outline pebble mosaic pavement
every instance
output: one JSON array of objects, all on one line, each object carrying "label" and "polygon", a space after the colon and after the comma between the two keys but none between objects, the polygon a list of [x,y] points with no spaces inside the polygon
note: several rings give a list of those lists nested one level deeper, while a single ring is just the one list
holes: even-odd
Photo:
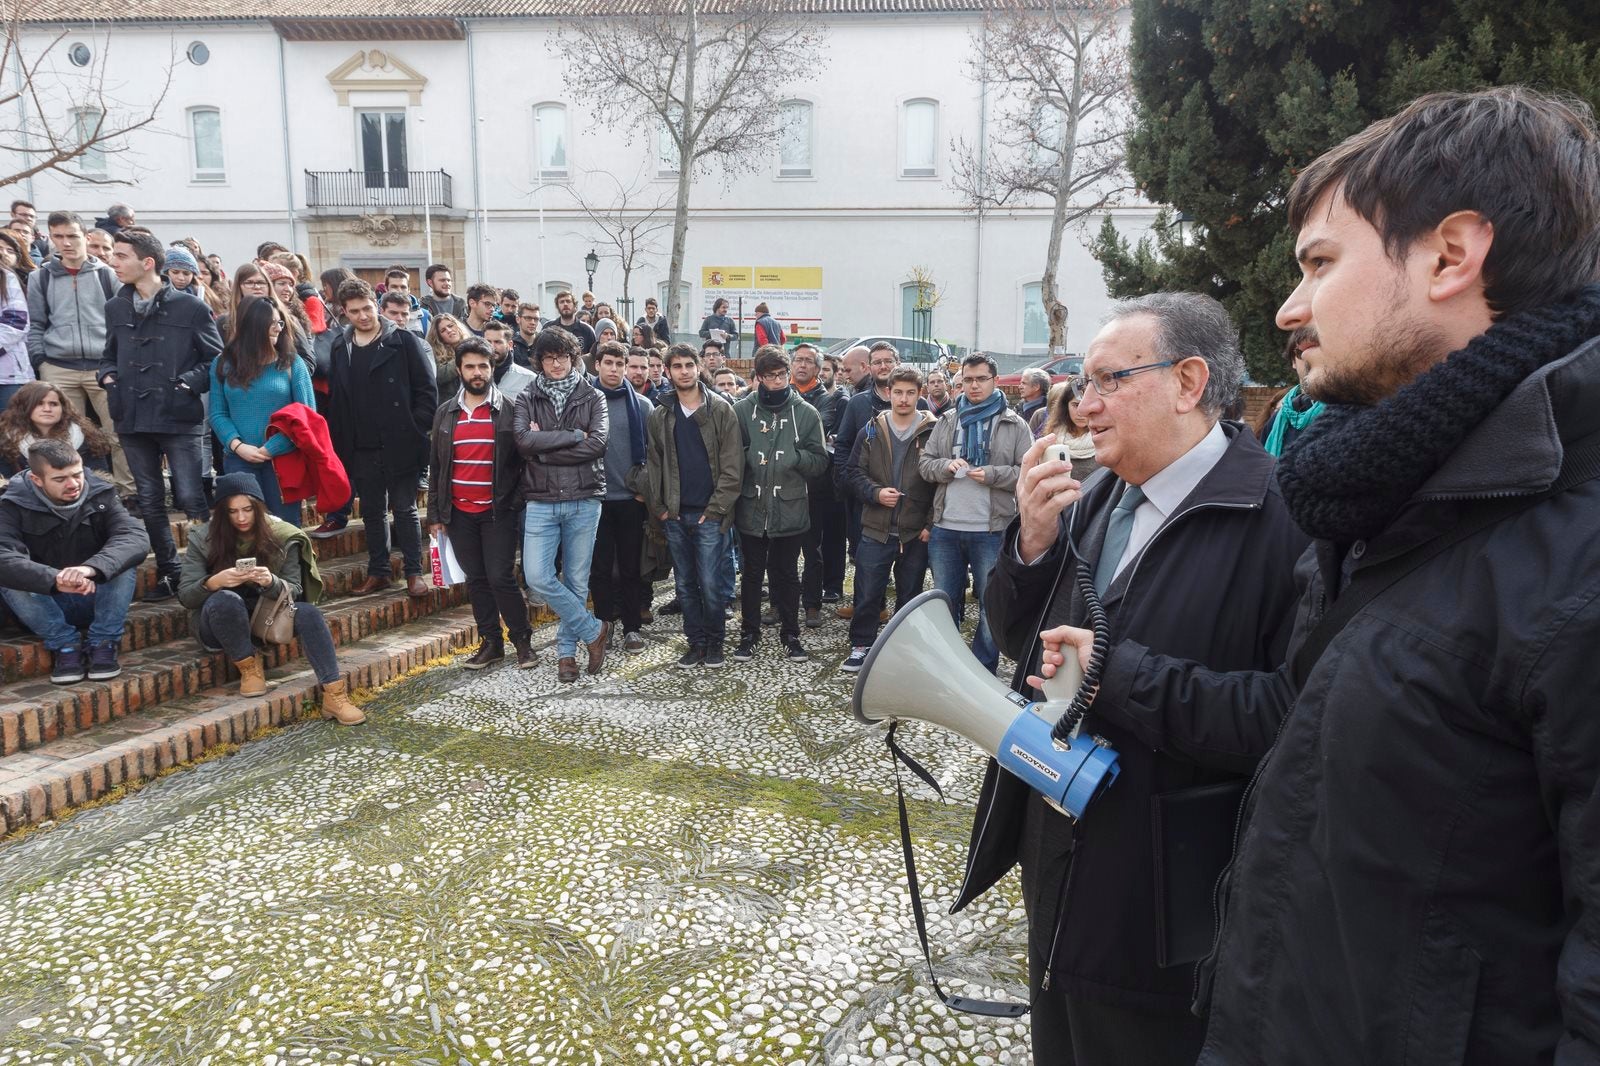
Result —
[{"label": "pebble mosaic pavement", "polygon": [[[890,765],[880,729],[858,726],[847,709],[852,677],[839,673],[846,627],[826,610],[827,626],[802,632],[813,662],[788,663],[769,631],[754,662],[713,671],[676,669],[675,617],[659,618],[639,656],[613,650],[603,675],[560,686],[554,678],[553,626],[538,632],[539,669],[439,667],[382,692],[358,729],[306,724],[162,780],[114,805],[86,812],[0,849],[0,1066],[46,1064],[557,1064],[968,1064],[1027,1064],[1026,1023],[949,1013],[929,992],[907,902]],[[1024,996],[1024,917],[1012,878],[957,917],[943,912],[955,890],[983,759],[961,738],[911,726],[901,737],[946,788],[946,805],[906,775],[940,979],[951,993]]]}]

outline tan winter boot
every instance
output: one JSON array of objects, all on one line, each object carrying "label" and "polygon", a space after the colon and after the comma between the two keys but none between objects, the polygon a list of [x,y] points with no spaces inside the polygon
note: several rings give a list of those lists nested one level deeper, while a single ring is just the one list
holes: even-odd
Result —
[{"label": "tan winter boot", "polygon": [[323,716],[334,719],[343,725],[355,725],[365,721],[365,714],[349,699],[346,680],[342,679],[326,683],[322,687],[322,701],[321,708]]},{"label": "tan winter boot", "polygon": [[234,665],[240,673],[240,680],[238,694],[242,696],[257,696],[265,694],[268,690],[268,684],[264,676],[261,660],[258,656],[252,655],[246,659],[234,661]]}]

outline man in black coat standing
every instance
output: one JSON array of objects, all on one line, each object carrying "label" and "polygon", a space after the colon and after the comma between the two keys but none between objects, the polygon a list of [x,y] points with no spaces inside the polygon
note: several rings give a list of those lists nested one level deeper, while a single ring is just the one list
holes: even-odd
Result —
[{"label": "man in black coat standing", "polygon": [[[1512,86],[1471,93],[1431,93],[1337,146],[1301,170],[1287,202],[1302,280],[1277,314],[1305,361],[1305,393],[1327,406],[1279,462],[1278,477],[1291,516],[1316,542],[1301,566],[1306,585],[1286,667],[1274,673],[1218,673],[1128,641],[1112,648],[1094,709],[1152,745],[1265,756],[1245,803],[1232,864],[1216,891],[1222,922],[1215,949],[1196,977],[1197,1007],[1210,1013],[1200,1064],[1488,1064],[1600,1062],[1600,717],[1594,713],[1595,651],[1600,636],[1600,408],[1589,399],[1600,389],[1600,135],[1588,106]],[[1082,638],[1064,626],[1044,643]]]},{"label": "man in black coat standing", "polygon": [[209,390],[211,361],[222,351],[221,338],[208,306],[201,299],[168,286],[159,273],[165,261],[165,248],[148,230],[128,227],[115,234],[111,265],[123,287],[105,306],[106,344],[97,377],[105,391],[125,457],[137,487],[141,515],[155,555],[158,580],[146,599],[165,599],[175,595],[180,566],[167,512],[163,460],[170,475],[175,505],[193,522],[206,520],[208,512],[202,479],[202,446],[206,415],[201,396]]},{"label": "man in black coat standing", "polygon": [[424,578],[417,495],[429,462],[429,437],[438,404],[433,360],[421,338],[380,316],[371,286],[358,278],[342,283],[335,297],[349,323],[335,340],[330,358],[328,423],[334,447],[346,467],[361,507],[369,556],[368,578],[353,593],[366,594],[392,587],[388,512],[393,510],[395,537],[402,554],[409,595],[426,596],[431,584]]},{"label": "man in black coat standing", "polygon": [[[1075,383],[1104,471],[1079,488],[1066,461],[1044,461],[1045,439],[1029,448],[1018,483],[1019,518],[1008,529],[984,596],[993,636],[1025,676],[1036,671],[1040,629],[1086,618],[1070,536],[1100,595],[1113,639],[1129,638],[1226,669],[1273,669],[1281,662],[1294,620],[1294,565],[1308,541],[1293,525],[1273,477],[1273,460],[1246,429],[1218,419],[1238,393],[1244,368],[1235,330],[1221,305],[1205,295],[1160,294],[1122,302],[1089,347],[1083,377]],[[1091,711],[1082,731],[1106,738],[1120,755],[1121,775],[1076,825],[991,761],[978,809],[966,882],[957,906],[963,906],[1019,861],[1028,912],[1035,1062],[1084,1066],[1186,1066],[1195,1060],[1204,1024],[1189,1012],[1193,963],[1210,945],[1213,922],[1207,889],[1226,863],[1238,801],[1253,758],[1158,747]]]}]

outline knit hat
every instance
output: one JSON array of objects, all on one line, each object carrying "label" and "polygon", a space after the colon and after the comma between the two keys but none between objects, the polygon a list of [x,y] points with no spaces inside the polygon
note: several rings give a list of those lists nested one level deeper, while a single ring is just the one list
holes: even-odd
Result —
[{"label": "knit hat", "polygon": [[270,283],[275,283],[279,278],[295,281],[295,274],[282,265],[271,261],[260,263],[260,268]]},{"label": "knit hat", "polygon": [[255,475],[247,472],[232,472],[217,477],[214,486],[214,497],[220,501],[239,495],[244,495],[265,502],[262,490]]},{"label": "knit hat", "polygon": [[197,262],[191,252],[183,246],[174,246],[166,249],[164,270],[178,269],[185,270],[193,274],[198,274],[199,270]]}]

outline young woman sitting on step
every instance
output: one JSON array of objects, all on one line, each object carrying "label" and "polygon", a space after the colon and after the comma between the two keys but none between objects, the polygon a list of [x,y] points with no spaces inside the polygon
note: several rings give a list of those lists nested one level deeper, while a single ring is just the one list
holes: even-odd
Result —
[{"label": "young woman sitting on step", "polygon": [[[191,628],[207,651],[223,650],[240,672],[239,695],[254,696],[267,692],[262,663],[252,642],[250,620],[256,604],[263,595],[275,597],[287,586],[295,601],[293,630],[322,687],[322,714],[349,726],[364,721],[364,714],[350,700],[338,664],[332,636],[321,612],[311,601],[320,598],[322,585],[312,545],[304,531],[269,514],[259,483],[250,473],[236,472],[221,475],[215,485],[216,501],[208,523],[190,528],[177,597],[192,612]],[[254,558],[253,566],[240,568],[237,560]]]}]

